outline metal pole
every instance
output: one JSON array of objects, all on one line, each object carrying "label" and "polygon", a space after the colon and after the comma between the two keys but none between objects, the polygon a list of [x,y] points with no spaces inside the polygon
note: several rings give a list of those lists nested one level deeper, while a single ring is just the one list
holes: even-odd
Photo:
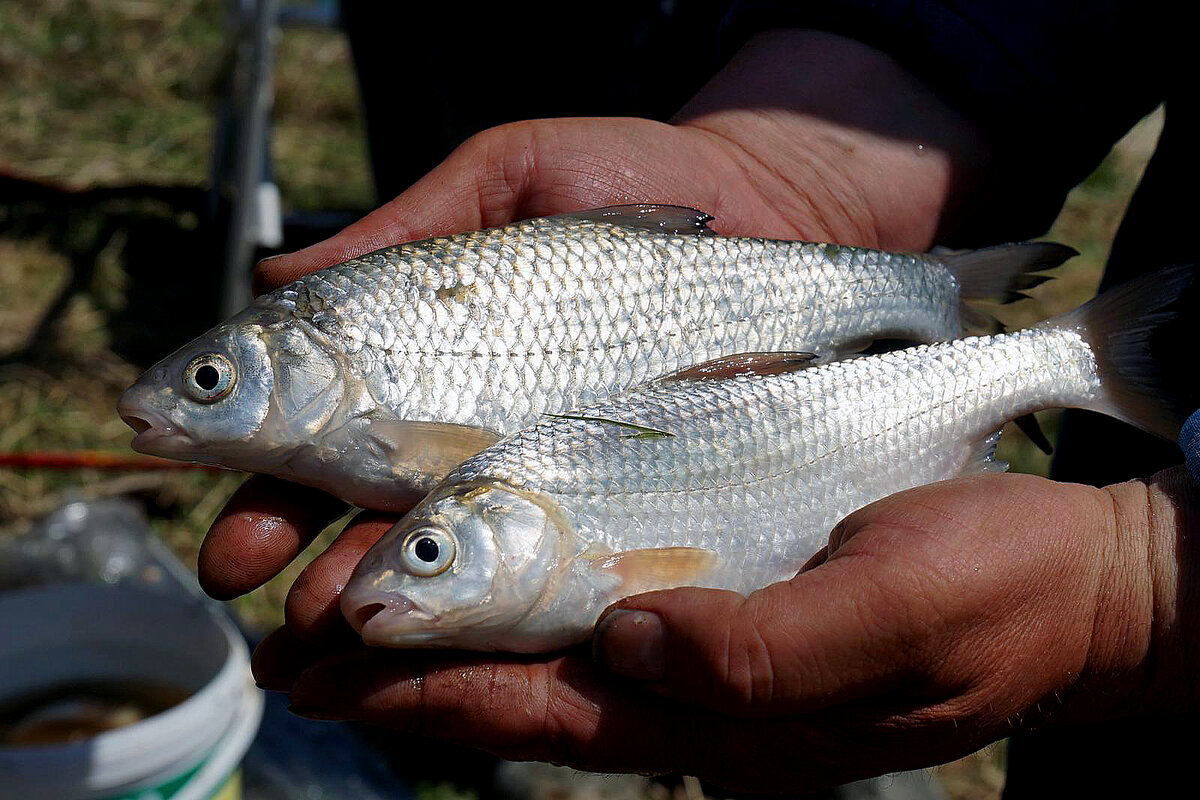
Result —
[{"label": "metal pole", "polygon": [[230,193],[230,213],[221,291],[221,315],[227,317],[244,308],[251,300],[250,273],[254,252],[258,242],[258,223],[256,206],[263,173],[265,150],[263,144],[273,100],[272,71],[278,0],[254,0],[249,25],[240,26],[233,82],[234,107],[232,111],[235,142],[231,185],[222,188]]}]

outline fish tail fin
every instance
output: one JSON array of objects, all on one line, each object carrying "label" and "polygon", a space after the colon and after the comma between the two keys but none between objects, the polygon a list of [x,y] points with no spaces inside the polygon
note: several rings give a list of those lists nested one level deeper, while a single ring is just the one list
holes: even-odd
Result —
[{"label": "fish tail fin", "polygon": [[1052,279],[1048,276],[1029,274],[1056,267],[1079,253],[1069,246],[1048,242],[1025,242],[952,253],[946,253],[934,256],[958,278],[960,289],[960,318],[964,326],[982,332],[998,332],[1002,328],[994,317],[969,305],[972,300],[1006,304],[1028,297],[1024,292]]},{"label": "fish tail fin", "polygon": [[1038,326],[1077,330],[1092,348],[1101,385],[1100,395],[1090,408],[1172,441],[1176,440],[1183,422],[1200,402],[1192,369],[1179,355],[1171,341],[1179,336],[1171,323],[1180,320],[1183,303],[1175,303],[1195,280],[1198,266],[1191,264],[1162,269],[1106,291],[1081,307],[1042,323]]}]

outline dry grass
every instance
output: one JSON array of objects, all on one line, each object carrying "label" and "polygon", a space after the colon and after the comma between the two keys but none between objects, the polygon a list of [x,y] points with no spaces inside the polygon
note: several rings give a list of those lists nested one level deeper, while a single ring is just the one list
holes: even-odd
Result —
[{"label": "dry grass", "polygon": [[[209,179],[218,75],[224,51],[223,4],[217,0],[8,0],[0,5],[0,149],[6,170],[80,189],[92,186],[146,184],[205,186]],[[113,410],[119,393],[141,370],[110,351],[109,316],[124,307],[127,283],[124,230],[98,232],[102,212],[69,211],[66,233],[53,226],[0,236],[0,361],[35,344],[33,353],[0,366],[0,451],[53,450],[101,450],[128,454],[131,433]],[[335,31],[288,30],[278,47],[273,161],[287,208],[368,207],[373,199],[355,86],[345,39]],[[187,565],[193,566],[205,530],[244,476],[235,473],[169,472],[119,476],[90,469],[70,472],[0,469],[0,524],[17,529],[69,498],[135,492],[151,506],[153,526]],[[280,623],[285,592],[306,560],[302,559],[269,584],[236,603],[246,622],[266,629]],[[90,281],[72,294],[40,341],[32,341],[38,324],[71,279],[75,254],[99,249]],[[196,224],[168,208],[159,214],[184,227]],[[0,208],[0,228],[8,221]]]},{"label": "dry grass", "polygon": [[9,88],[0,104],[0,153],[26,173],[52,178],[65,178],[78,185],[143,182],[200,184],[207,179],[207,158],[212,127],[209,87],[221,53],[221,3],[196,0],[152,2],[90,0],[8,0],[0,6],[0,84]]},{"label": "dry grass", "polygon": [[999,800],[1003,790],[1005,774],[1005,759],[1006,743],[1002,742],[987,747],[967,757],[937,768],[933,772],[951,800]]}]

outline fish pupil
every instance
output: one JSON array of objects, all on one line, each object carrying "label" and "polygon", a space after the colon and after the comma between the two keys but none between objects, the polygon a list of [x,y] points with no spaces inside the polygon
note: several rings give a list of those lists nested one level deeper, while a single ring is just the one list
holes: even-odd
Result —
[{"label": "fish pupil", "polygon": [[210,365],[203,365],[197,369],[195,376],[195,382],[201,388],[207,391],[214,389],[217,385],[220,377],[217,369]]},{"label": "fish pupil", "polygon": [[421,560],[427,563],[432,563],[437,561],[440,550],[438,544],[432,539],[428,537],[423,537],[415,543],[414,550],[415,555]]}]

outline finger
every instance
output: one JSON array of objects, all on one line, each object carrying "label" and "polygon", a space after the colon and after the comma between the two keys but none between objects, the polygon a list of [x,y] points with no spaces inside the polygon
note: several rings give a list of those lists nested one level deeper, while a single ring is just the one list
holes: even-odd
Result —
[{"label": "finger", "polygon": [[344,502],[322,492],[272,477],[252,476],[235,493],[213,523],[201,547],[198,559],[198,575],[201,586],[212,597],[224,600],[236,597],[258,587],[276,575],[326,527],[349,508]]},{"label": "finger", "polygon": [[777,716],[826,708],[900,687],[912,675],[902,608],[897,622],[878,607],[894,601],[876,588],[874,578],[852,575],[864,565],[847,562],[827,564],[754,593],[748,598],[733,592],[688,588],[642,595],[620,602],[597,622],[593,646],[596,659],[613,672],[671,698],[735,716]]},{"label": "finger", "polygon": [[623,687],[599,672],[587,658],[574,654],[546,659],[369,648],[321,660],[303,673],[292,688],[292,708],[297,714],[322,719],[352,719],[401,729],[414,734],[487,750],[505,758],[547,761],[600,771],[646,772],[695,771],[705,753],[734,740],[727,721],[696,712]]},{"label": "finger", "polygon": [[280,627],[265,637],[256,647],[251,660],[251,667],[257,686],[268,691],[288,691],[296,680],[308,667],[331,654],[331,648],[314,646],[297,638],[285,627]]},{"label": "finger", "polygon": [[359,720],[461,745],[484,749],[506,759],[545,761],[598,772],[689,773],[731,790],[780,792],[817,789],[894,770],[923,767],[969,753],[997,736],[998,716],[988,730],[962,730],[949,709],[904,709],[841,708],[781,719],[735,719],[668,702],[611,679],[581,655],[571,654],[544,659],[367,648],[323,658],[302,672],[291,689],[292,712],[324,720]]},{"label": "finger", "polygon": [[327,549],[309,564],[299,575],[289,591],[285,604],[285,618],[287,627],[298,639],[310,643],[328,643],[360,640],[341,614],[339,606],[340,594],[361,558],[397,520],[397,516],[373,512],[363,512],[356,517]]},{"label": "finger", "polygon": [[502,224],[511,221],[531,176],[516,154],[528,152],[533,129],[526,125],[510,125],[473,137],[456,150],[441,164],[398,197],[326,240],[296,252],[264,260],[257,265],[255,272],[256,293],[276,288],[311,272],[381,248],[408,241]]},{"label": "finger", "polygon": [[827,546],[822,548],[815,553],[809,559],[800,569],[797,573],[804,573],[823,565],[828,560],[831,549]]}]

